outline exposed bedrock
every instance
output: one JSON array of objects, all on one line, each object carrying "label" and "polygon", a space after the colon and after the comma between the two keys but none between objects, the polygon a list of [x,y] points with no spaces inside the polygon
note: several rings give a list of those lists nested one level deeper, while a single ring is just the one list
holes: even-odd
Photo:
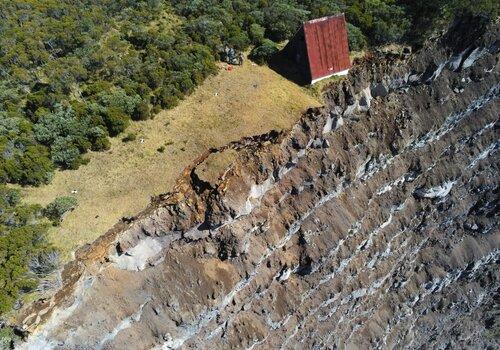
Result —
[{"label": "exposed bedrock", "polygon": [[327,107],[309,110],[289,133],[264,135],[233,145],[241,154],[216,185],[203,183],[196,175],[196,165],[188,169],[172,193],[157,197],[150,207],[133,220],[118,225],[92,245],[81,250],[63,273],[64,287],[52,299],[35,303],[18,323],[31,333],[22,349],[156,349],[187,348],[206,349],[419,348],[498,348],[498,324],[500,237],[498,228],[499,166],[499,25],[477,22],[474,31],[464,31],[464,22],[410,57],[376,57],[355,68],[346,80],[331,86],[326,94]]}]

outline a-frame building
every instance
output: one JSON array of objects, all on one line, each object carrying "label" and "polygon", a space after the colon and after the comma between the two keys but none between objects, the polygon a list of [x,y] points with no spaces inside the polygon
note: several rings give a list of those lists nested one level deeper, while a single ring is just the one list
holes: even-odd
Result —
[{"label": "a-frame building", "polygon": [[306,80],[313,84],[323,79],[336,75],[346,75],[351,65],[349,54],[347,31],[344,14],[341,14],[312,20],[304,23],[287,45],[283,51],[286,56],[297,64],[301,72]]}]

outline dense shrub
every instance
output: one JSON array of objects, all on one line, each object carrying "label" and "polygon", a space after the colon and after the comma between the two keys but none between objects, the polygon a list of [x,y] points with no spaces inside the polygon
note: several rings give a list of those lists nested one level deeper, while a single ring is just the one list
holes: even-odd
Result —
[{"label": "dense shrub", "polygon": [[265,28],[261,26],[261,25],[257,23],[253,23],[250,27],[249,34],[250,34],[250,38],[253,44],[257,44],[261,43],[265,36]]},{"label": "dense shrub", "polygon": [[47,183],[52,179],[53,163],[49,157],[49,152],[47,148],[41,145],[35,145],[15,144],[11,142],[2,145],[2,141],[0,139],[0,151],[4,156],[0,163],[0,180],[3,182],[9,182],[18,183],[24,185],[38,185]]},{"label": "dense shrub", "polygon": [[135,133],[129,133],[124,137],[122,138],[122,142],[130,142],[136,140],[136,136],[137,137]]},{"label": "dense shrub", "polygon": [[57,198],[43,209],[43,215],[50,219],[55,226],[60,224],[64,215],[68,212],[76,208],[77,204],[77,199],[73,197],[66,196],[62,197]]},{"label": "dense shrub", "polygon": [[254,61],[259,64],[263,64],[269,61],[273,55],[274,55],[278,52],[278,48],[276,44],[272,40],[264,39],[260,45],[256,47],[251,51],[250,58]]},{"label": "dense shrub", "polygon": [[410,25],[410,23],[405,13],[404,7],[399,5],[393,0],[354,0],[349,1],[350,5],[347,9],[347,17],[350,22],[362,30],[374,44],[381,44],[392,41],[398,41],[403,37]]},{"label": "dense shrub", "polygon": [[405,7],[407,16],[411,23],[410,29],[406,34],[406,39],[414,44],[419,45],[428,37],[428,33],[436,28],[436,25],[452,17],[456,14],[465,13],[486,15],[491,18],[497,18],[500,14],[500,2],[496,0],[424,0],[417,1],[411,0],[400,0],[399,2]]},{"label": "dense shrub", "polygon": [[264,8],[264,20],[270,39],[277,41],[281,41],[291,37],[297,30],[300,26],[300,24],[308,18],[308,11],[307,11],[293,2],[289,3],[285,1],[272,1],[268,7]]},{"label": "dense shrub", "polygon": [[119,134],[126,129],[130,121],[130,117],[118,107],[111,107],[107,109],[104,117],[105,123],[110,135],[115,136]]},{"label": "dense shrub", "polygon": [[51,178],[53,167],[49,156],[49,152],[47,148],[37,143],[33,136],[32,125],[29,121],[17,116],[9,117],[9,114],[0,111],[0,154],[3,156],[0,159],[0,183],[5,182],[13,182],[28,185],[37,185],[48,182]]},{"label": "dense shrub", "polygon": [[46,242],[45,237],[48,225],[38,223],[41,216],[41,206],[21,204],[19,191],[0,185],[0,307],[0,315],[9,310],[22,294],[34,289],[37,285],[37,278],[29,272],[29,263],[33,257],[54,251]]},{"label": "dense shrub", "polygon": [[349,23],[348,23],[347,27],[348,31],[348,37],[349,49],[352,51],[359,51],[365,48],[367,44],[366,39],[361,30],[355,26]]},{"label": "dense shrub", "polygon": [[133,114],[132,117],[133,120],[146,120],[150,118],[151,116],[151,108],[150,104],[145,101],[141,100],[136,106]]},{"label": "dense shrub", "polygon": [[0,349],[3,350],[12,349],[14,346],[14,340],[18,337],[16,337],[12,328],[7,326],[3,327],[3,325],[0,325]]},{"label": "dense shrub", "polygon": [[453,14],[466,13],[471,13],[475,15],[479,14],[483,15],[487,15],[494,19],[500,16],[500,3],[496,0],[453,0],[449,1],[439,0],[438,3],[442,4],[444,8],[444,12],[447,17],[455,15]]},{"label": "dense shrub", "polygon": [[104,126],[96,126],[89,129],[87,133],[87,136],[92,145],[91,148],[94,151],[101,151],[106,150],[110,148],[110,142],[108,138],[108,133]]},{"label": "dense shrub", "polygon": [[[55,166],[74,169],[84,162],[82,155],[90,149],[97,151],[109,149],[109,135],[114,136],[122,132],[131,120],[144,120],[150,118],[152,109],[172,107],[215,69],[214,47],[209,48],[194,36],[207,33],[197,30],[189,37],[187,22],[184,30],[169,30],[170,24],[162,18],[171,8],[167,1],[138,2],[118,1],[112,2],[99,0],[75,3],[66,1],[43,0],[30,3],[29,16],[25,15],[25,6],[18,1],[2,3],[2,19],[0,26],[0,142],[0,181],[36,185],[49,181]],[[217,34],[215,41],[230,40],[233,45],[247,47],[249,40],[246,30],[236,24],[223,23],[222,29],[229,34]],[[60,13],[64,13],[64,17],[55,15],[54,8]]]},{"label": "dense shrub", "polygon": [[345,6],[342,1],[322,0],[304,0],[299,2],[307,9],[310,11],[309,18],[318,18],[334,14],[340,13]]},{"label": "dense shrub", "polygon": [[51,148],[52,152],[52,161],[56,164],[60,166],[64,169],[77,169],[81,163],[81,158],[79,149],[75,145],[70,137],[65,138],[59,138],[53,143]]}]

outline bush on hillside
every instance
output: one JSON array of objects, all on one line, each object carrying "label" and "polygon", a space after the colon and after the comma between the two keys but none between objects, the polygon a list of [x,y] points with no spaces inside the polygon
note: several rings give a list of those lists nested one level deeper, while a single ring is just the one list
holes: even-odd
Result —
[{"label": "bush on hillside", "polygon": [[264,8],[264,22],[269,38],[275,41],[279,42],[292,37],[304,21],[308,19],[309,12],[301,7],[293,3],[289,3],[285,1],[273,1],[275,2],[270,2],[268,7]]},{"label": "bush on hillside", "polygon": [[410,22],[405,12],[405,8],[393,0],[353,0],[348,8],[346,12],[347,20],[354,25],[359,28],[365,33],[372,44],[382,44],[401,40],[410,26]]},{"label": "bush on hillside", "polygon": [[258,44],[262,42],[265,37],[265,28],[261,26],[261,25],[257,23],[253,23],[250,27],[250,38],[252,43],[254,44]]},{"label": "bush on hillside", "polygon": [[310,11],[309,18],[318,18],[339,13],[343,12],[342,11],[343,3],[339,1],[325,0],[304,0],[300,2]]},{"label": "bush on hillside", "polygon": [[14,348],[14,340],[18,337],[16,337],[12,328],[2,324],[0,324],[0,348],[1,350],[5,350]]},{"label": "bush on hillside", "polygon": [[77,199],[73,197],[64,196],[57,198],[52,202],[44,208],[43,213],[47,218],[51,220],[54,226],[56,226],[60,224],[64,215],[68,212],[76,208],[77,204]]},{"label": "bush on hillside", "polygon": [[349,49],[352,51],[359,51],[363,50],[366,46],[367,44],[366,39],[361,30],[355,26],[349,23],[347,25]]},{"label": "bush on hillside", "polygon": [[[29,272],[29,263],[33,257],[50,251],[54,251],[46,241],[47,225],[38,223],[38,220],[41,216],[42,207],[35,205],[27,205],[20,202],[20,192],[0,184],[0,300],[0,315],[10,310],[21,294],[33,290],[37,285],[37,278]],[[0,338],[5,333],[1,332]]]},{"label": "bush on hillside", "polygon": [[122,142],[127,143],[125,142],[130,142],[136,140],[137,137],[135,133],[129,133],[124,137],[122,138]]},{"label": "bush on hillside", "polygon": [[272,41],[268,39],[264,39],[261,44],[253,49],[250,54],[250,58],[255,62],[261,65],[267,63],[279,50],[276,44]]}]

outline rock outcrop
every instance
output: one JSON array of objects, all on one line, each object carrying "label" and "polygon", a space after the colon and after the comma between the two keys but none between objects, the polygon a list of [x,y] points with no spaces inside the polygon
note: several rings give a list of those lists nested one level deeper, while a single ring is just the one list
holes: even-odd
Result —
[{"label": "rock outcrop", "polygon": [[192,348],[200,349],[419,348],[498,348],[498,324],[500,237],[498,228],[499,154],[499,25],[471,18],[475,25],[465,25],[462,18],[446,34],[411,56],[373,57],[354,69],[347,79],[327,88],[325,108],[309,110],[289,133],[265,135],[242,142],[239,157],[214,185],[202,182],[196,174],[196,165],[186,170],[173,192],[156,198],[145,211],[132,220],[122,222],[90,246],[81,249],[63,273],[64,286],[52,298],[32,304],[18,323],[31,333],[20,349],[159,349]]}]

